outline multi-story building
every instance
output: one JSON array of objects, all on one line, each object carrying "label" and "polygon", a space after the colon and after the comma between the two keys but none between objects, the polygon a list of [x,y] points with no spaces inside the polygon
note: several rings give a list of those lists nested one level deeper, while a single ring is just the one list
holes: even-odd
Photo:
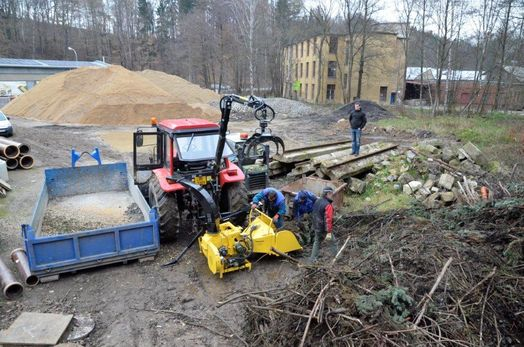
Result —
[{"label": "multi-story building", "polygon": [[[362,50],[361,45],[362,37],[355,37],[351,42],[348,35],[331,35],[327,37],[318,36],[293,44],[284,48],[283,70],[284,74],[284,96],[313,103],[345,103],[357,99],[360,63]],[[394,103],[401,97],[400,93],[404,90],[404,78],[405,60],[402,37],[395,32],[375,31],[367,36],[364,52],[364,65],[360,90],[360,98],[384,104]]]}]

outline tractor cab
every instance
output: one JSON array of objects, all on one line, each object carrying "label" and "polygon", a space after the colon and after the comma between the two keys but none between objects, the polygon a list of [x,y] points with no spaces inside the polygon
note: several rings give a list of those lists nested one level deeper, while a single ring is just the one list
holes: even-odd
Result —
[{"label": "tractor cab", "polygon": [[[234,156],[234,151],[227,142],[224,143],[219,162],[215,159],[220,140],[220,128],[218,124],[206,120],[194,118],[163,120],[157,123],[153,118],[151,127],[140,127],[134,134],[134,142],[133,160],[135,184],[139,185],[143,193],[149,200],[151,206],[157,207],[159,211],[161,232],[176,233],[180,228],[181,220],[200,215],[199,207],[185,187],[176,181],[183,179],[191,181],[205,189],[212,196],[219,206],[221,212],[228,212],[240,209],[247,205],[248,198],[244,183],[245,176],[240,168],[230,161],[229,157]],[[144,172],[150,172],[150,175],[144,174]]]}]

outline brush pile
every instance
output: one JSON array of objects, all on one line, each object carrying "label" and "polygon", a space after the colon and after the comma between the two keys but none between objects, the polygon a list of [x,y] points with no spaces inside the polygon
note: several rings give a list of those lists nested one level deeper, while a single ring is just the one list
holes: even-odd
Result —
[{"label": "brush pile", "polygon": [[524,344],[524,192],[522,188],[512,198],[484,205],[462,206],[454,209],[443,208],[430,213],[419,205],[407,211],[346,217],[338,221],[335,232],[339,240],[339,250],[335,258],[324,258],[316,265],[307,265],[294,280],[275,289],[243,296],[246,315],[245,337],[250,346],[399,346],[414,345],[477,346],[481,345],[515,346]]}]

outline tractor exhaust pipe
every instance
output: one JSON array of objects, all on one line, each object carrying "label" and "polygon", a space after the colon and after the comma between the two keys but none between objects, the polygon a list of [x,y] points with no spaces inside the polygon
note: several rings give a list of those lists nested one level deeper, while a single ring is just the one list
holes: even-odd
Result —
[{"label": "tractor exhaust pipe", "polygon": [[32,156],[29,155],[25,155],[18,158],[18,163],[21,168],[27,170],[32,168],[34,164],[34,161]]},{"label": "tractor exhaust pipe", "polygon": [[19,149],[19,154],[21,155],[28,154],[30,151],[30,146],[26,144],[20,143],[15,141],[9,140],[2,138],[0,138],[0,144],[10,145],[15,146]]},{"label": "tractor exhaust pipe", "polygon": [[0,143],[0,155],[1,155],[9,159],[13,159],[17,158],[20,154],[20,151],[18,147],[14,145],[10,144]]},{"label": "tractor exhaust pipe", "polygon": [[20,275],[24,281],[26,285],[30,286],[34,286],[38,284],[39,280],[37,276],[32,274],[31,273],[26,253],[24,249],[20,248],[11,251],[11,259],[15,264],[17,268]]},{"label": "tractor exhaust pipe", "polygon": [[1,156],[0,155],[0,159],[5,161],[6,162],[6,166],[8,170],[13,170],[17,168],[18,166],[18,160],[16,159],[8,158]]},{"label": "tractor exhaust pipe", "polygon": [[0,258],[0,285],[2,289],[4,295],[8,300],[14,299],[22,295],[23,291],[23,287],[22,284],[15,280],[14,276],[9,270],[3,261]]}]

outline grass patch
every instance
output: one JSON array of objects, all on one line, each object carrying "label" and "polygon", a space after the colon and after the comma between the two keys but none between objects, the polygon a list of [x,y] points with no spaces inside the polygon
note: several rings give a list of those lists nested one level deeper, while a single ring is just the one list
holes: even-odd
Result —
[{"label": "grass patch", "polygon": [[421,114],[405,114],[397,118],[392,118],[379,120],[376,124],[383,127],[392,127],[403,130],[413,130],[418,129],[430,131],[441,136],[453,136],[464,142],[470,141],[482,148],[503,144],[514,144],[516,145],[524,143],[524,117],[519,115],[499,113],[494,112],[486,115],[464,116],[445,115],[441,116],[433,116]]}]

